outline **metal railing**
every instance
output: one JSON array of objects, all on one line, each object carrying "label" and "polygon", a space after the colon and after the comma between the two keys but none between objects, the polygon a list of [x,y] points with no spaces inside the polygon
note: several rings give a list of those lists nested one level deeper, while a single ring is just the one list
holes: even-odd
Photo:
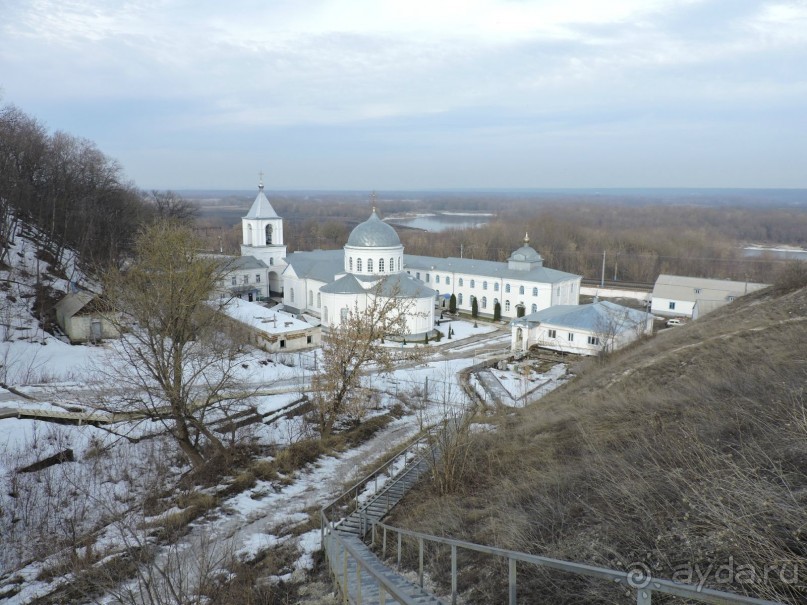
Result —
[{"label": "metal railing", "polygon": [[[353,602],[357,605],[362,605],[363,601],[362,586],[362,575],[366,574],[375,580],[379,594],[379,605],[384,605],[388,595],[401,605],[417,605],[418,601],[407,593],[403,588],[397,586],[371,567],[365,563],[364,557],[359,553],[337,532],[329,529],[326,533],[324,538],[323,547],[331,574],[335,585],[342,587],[343,603]],[[349,564],[351,558],[355,564],[355,598],[351,600],[348,589],[351,579],[349,572]]]},{"label": "metal railing", "polygon": [[499,548],[392,527],[381,522],[374,522],[372,534],[372,546],[381,533],[381,560],[387,559],[387,532],[393,532],[397,538],[397,564],[401,564],[404,537],[414,540],[418,548],[418,580],[422,588],[424,577],[424,544],[429,542],[449,546],[451,550],[451,604],[456,605],[458,593],[457,553],[460,548],[508,559],[508,605],[516,605],[517,589],[517,562],[600,579],[637,591],[637,605],[651,605],[653,592],[677,596],[698,602],[720,605],[782,605],[781,603],[675,582],[671,580],[653,578],[648,575],[615,570]]}]

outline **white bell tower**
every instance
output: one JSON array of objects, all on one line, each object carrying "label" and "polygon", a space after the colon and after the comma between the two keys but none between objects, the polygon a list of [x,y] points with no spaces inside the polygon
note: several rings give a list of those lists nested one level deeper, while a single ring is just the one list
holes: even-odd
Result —
[{"label": "white bell tower", "polygon": [[242,219],[242,234],[241,255],[254,257],[262,261],[268,266],[270,291],[275,292],[282,292],[282,285],[280,275],[285,267],[286,248],[283,235],[283,221],[274,210],[264,192],[263,173],[260,173],[259,192],[247,214]]}]

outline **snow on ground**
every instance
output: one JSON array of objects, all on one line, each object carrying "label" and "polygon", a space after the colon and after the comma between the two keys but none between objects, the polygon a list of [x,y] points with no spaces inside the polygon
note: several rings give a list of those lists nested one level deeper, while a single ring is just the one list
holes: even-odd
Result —
[{"label": "snow on ground", "polygon": [[[558,363],[545,372],[537,372],[530,366],[526,364],[509,364],[507,370],[491,369],[492,373],[509,395],[513,404],[522,405],[536,400],[565,382],[567,368],[566,364]],[[502,403],[508,404],[507,400]]]}]

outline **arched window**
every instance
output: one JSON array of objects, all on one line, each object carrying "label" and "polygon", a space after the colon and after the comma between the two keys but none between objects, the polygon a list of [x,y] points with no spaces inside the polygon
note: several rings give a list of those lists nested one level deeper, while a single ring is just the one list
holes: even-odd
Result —
[{"label": "arched window", "polygon": [[266,245],[271,245],[272,243],[272,239],[273,229],[271,224],[270,224],[266,226],[265,231],[266,241]]},{"label": "arched window", "polygon": [[470,288],[474,288],[475,286],[475,280],[471,279],[470,282]]},{"label": "arched window", "polygon": [[357,268],[357,272],[362,272],[362,260],[361,258],[357,258],[356,263]]},{"label": "arched window", "polygon": [[353,259],[351,256],[349,259],[349,271],[353,272]]},{"label": "arched window", "polygon": [[272,257],[270,257],[269,261],[269,265],[274,265],[274,258]]},{"label": "arched window", "polygon": [[505,293],[510,293],[510,284],[505,284]]},{"label": "arched window", "polygon": [[497,282],[495,283],[494,284],[494,291],[497,292],[499,291],[499,283]]},{"label": "arched window", "polygon": [[321,307],[321,293],[319,292],[317,292],[317,306],[318,308]]},{"label": "arched window", "polygon": [[370,257],[367,261],[367,271],[368,273],[372,273],[373,271],[373,259],[371,258]]},{"label": "arched window", "polygon": [[519,287],[519,293],[520,295],[524,295],[525,291],[525,289],[523,285]]},{"label": "arched window", "polygon": [[511,301],[507,300],[505,302],[505,311],[508,312],[510,311],[510,302]]},{"label": "arched window", "polygon": [[309,306],[313,306],[313,290],[309,290],[308,303]]},{"label": "arched window", "polygon": [[292,288],[290,288],[289,298],[290,302],[294,302],[294,289]]},{"label": "arched window", "polygon": [[451,281],[450,283],[450,277],[447,276],[445,279],[445,283],[446,285],[450,285]]},{"label": "arched window", "polygon": [[461,288],[463,285],[463,278],[459,278],[458,284]]},{"label": "arched window", "polygon": [[[395,269],[395,266],[394,257],[390,257],[389,262],[389,270],[391,274]],[[399,269],[400,271],[400,266]]]},{"label": "arched window", "polygon": [[248,246],[252,246],[253,240],[252,225],[247,225],[247,244]]},{"label": "arched window", "polygon": [[460,307],[463,303],[463,297],[462,293],[459,293],[457,296],[457,302]]},{"label": "arched window", "polygon": [[482,288],[483,290],[487,290],[488,288],[488,283],[487,281],[483,281]]},{"label": "arched window", "polygon": [[481,306],[484,310],[487,306],[487,298],[483,296],[482,298]]},{"label": "arched window", "polygon": [[538,289],[537,287],[533,287],[532,291],[532,295],[534,296],[538,296]]},{"label": "arched window", "polygon": [[383,258],[380,258],[379,261],[379,265],[378,269],[380,273],[383,273],[385,270],[385,262]]},{"label": "arched window", "polygon": [[401,271],[402,269],[402,264],[401,266],[402,261],[400,256],[398,259],[398,271]]},{"label": "arched window", "polygon": [[439,275],[435,275],[435,283],[438,284],[440,283],[440,277]]}]

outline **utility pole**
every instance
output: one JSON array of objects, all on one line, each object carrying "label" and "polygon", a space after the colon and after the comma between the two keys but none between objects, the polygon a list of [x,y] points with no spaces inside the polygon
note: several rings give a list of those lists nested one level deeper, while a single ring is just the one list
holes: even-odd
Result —
[{"label": "utility pole", "polygon": [[601,288],[604,287],[605,270],[606,256],[606,251],[603,251],[602,267],[601,280]]},{"label": "utility pole", "polygon": [[461,242],[460,257],[461,258],[463,258],[463,245]]},{"label": "utility pole", "polygon": [[617,252],[615,256],[614,267],[614,276],[613,280],[616,281],[617,281],[617,270],[618,258],[618,254]]}]

